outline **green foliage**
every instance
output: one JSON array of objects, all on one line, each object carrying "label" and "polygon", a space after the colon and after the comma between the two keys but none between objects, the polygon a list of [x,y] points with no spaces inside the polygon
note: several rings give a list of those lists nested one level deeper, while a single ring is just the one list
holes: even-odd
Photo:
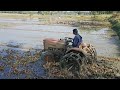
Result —
[{"label": "green foliage", "polygon": [[108,17],[108,21],[112,24],[113,24],[113,25],[118,23],[119,19],[119,15],[117,14],[113,14],[109,19]]},{"label": "green foliage", "polygon": [[91,14],[94,15],[107,14],[112,14],[114,12],[112,11],[91,11]]},{"label": "green foliage", "polygon": [[111,28],[115,31],[116,31],[116,32],[120,39],[120,23],[119,18],[120,20],[119,13],[116,13],[112,15],[108,20],[111,24]]},{"label": "green foliage", "polygon": [[120,28],[120,23],[116,21],[114,24],[113,22],[112,29],[117,30],[119,30]]}]

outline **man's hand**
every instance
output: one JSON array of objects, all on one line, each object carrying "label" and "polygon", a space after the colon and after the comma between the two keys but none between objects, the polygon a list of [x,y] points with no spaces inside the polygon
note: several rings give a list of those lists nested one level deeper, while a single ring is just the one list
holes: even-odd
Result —
[{"label": "man's hand", "polygon": [[67,38],[70,39],[74,39],[72,38]]}]

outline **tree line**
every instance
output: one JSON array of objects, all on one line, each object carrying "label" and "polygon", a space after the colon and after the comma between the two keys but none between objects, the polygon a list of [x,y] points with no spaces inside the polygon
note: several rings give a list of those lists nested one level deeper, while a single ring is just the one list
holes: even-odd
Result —
[{"label": "tree line", "polygon": [[44,15],[51,14],[49,15],[58,14],[66,14],[70,15],[72,14],[79,15],[83,15],[81,14],[86,15],[94,15],[107,14],[111,14],[116,12],[119,13],[120,11],[0,11],[0,13],[12,13],[25,14],[40,14]]}]

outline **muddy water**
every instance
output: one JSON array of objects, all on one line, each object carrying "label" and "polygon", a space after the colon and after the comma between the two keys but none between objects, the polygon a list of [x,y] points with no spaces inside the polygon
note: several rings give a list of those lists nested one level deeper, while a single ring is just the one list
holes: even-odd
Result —
[{"label": "muddy water", "polygon": [[[74,28],[78,28],[80,33],[83,38],[83,41],[87,43],[90,43],[95,46],[95,47],[97,51],[98,55],[102,56],[113,57],[120,57],[120,42],[117,37],[112,37],[111,38],[110,33],[114,33],[113,31],[108,29],[109,28],[105,28],[93,30],[87,30],[79,29],[78,27],[74,27],[57,25],[38,25],[39,22],[36,19],[31,21],[29,20],[25,20],[17,19],[19,20],[13,19],[1,19],[0,23],[6,22],[7,23],[17,23],[21,24],[13,27],[5,28],[1,28],[0,31],[0,47],[3,48],[9,47],[23,49],[28,49],[32,48],[37,49],[43,49],[43,42],[42,42],[44,38],[57,38],[55,39],[63,38],[67,36],[68,37],[74,37],[72,33],[72,29]],[[18,46],[19,47],[14,47],[14,46]]]},{"label": "muddy water", "polygon": [[116,36],[112,36],[110,35],[115,35],[115,31],[114,33],[113,31],[108,29],[109,28],[101,28],[103,29],[89,30],[80,30],[80,32],[83,37],[84,42],[89,43],[91,43],[94,47],[95,45],[95,47],[97,51],[98,55],[102,56],[111,57],[120,57],[120,41],[118,37]]},{"label": "muddy water", "polygon": [[7,45],[10,44],[15,45],[22,44],[21,48],[36,48],[40,49],[41,48],[42,50],[43,46],[43,42],[42,42],[44,38],[55,38],[57,39],[62,38],[66,36],[71,37],[72,35],[73,37],[72,32],[73,27],[61,26],[56,26],[40,25],[23,25],[19,26],[13,27],[9,29],[1,29],[0,32],[0,38],[1,38],[0,40],[1,44]]}]

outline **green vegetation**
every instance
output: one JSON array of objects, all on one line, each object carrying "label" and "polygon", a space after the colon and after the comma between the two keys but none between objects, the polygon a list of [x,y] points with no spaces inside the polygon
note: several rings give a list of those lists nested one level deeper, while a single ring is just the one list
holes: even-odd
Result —
[{"label": "green vegetation", "polygon": [[82,14],[86,15],[90,15],[97,14],[95,15],[106,14],[110,14],[114,11],[0,11],[0,13],[12,13],[16,14],[14,13],[23,14],[39,14],[46,15],[50,14],[48,15],[58,14],[71,15],[71,14],[74,15],[84,15]]},{"label": "green vegetation", "polygon": [[116,32],[120,39],[120,13],[116,13],[112,15],[108,20],[111,24],[111,28]]},{"label": "green vegetation", "polygon": [[[106,27],[106,26],[108,27],[109,26],[109,22],[107,20],[110,16],[111,18],[111,14],[95,14],[77,11],[68,12],[62,11],[39,11],[39,13],[36,12],[38,11],[33,11],[27,12],[29,11],[24,11],[24,14],[21,10],[21,14],[20,11],[14,11],[16,12],[8,11],[9,12],[5,11],[4,12],[2,11],[0,15],[0,18],[4,18],[17,19],[27,20],[28,19],[34,19],[38,18],[40,23],[38,24],[63,24],[67,25],[78,26],[78,27],[82,25],[83,27],[86,26],[88,27],[86,28],[93,27],[91,28],[96,27],[102,27],[100,26]],[[60,13],[57,13],[58,12]],[[72,14],[69,14],[70,13]]]},{"label": "green vegetation", "polygon": [[[0,18],[4,18],[17,19],[21,19],[25,21],[25,20],[32,19],[39,19],[39,24],[55,24],[70,25],[84,28],[85,29],[92,28],[96,27],[95,28],[105,27],[109,27],[110,23],[108,22],[108,18],[110,18],[113,12],[109,11],[86,11],[88,12],[84,11],[0,11]],[[3,25],[4,24],[0,25],[0,27],[4,27],[9,25],[8,24],[6,25],[7,24]]]}]

